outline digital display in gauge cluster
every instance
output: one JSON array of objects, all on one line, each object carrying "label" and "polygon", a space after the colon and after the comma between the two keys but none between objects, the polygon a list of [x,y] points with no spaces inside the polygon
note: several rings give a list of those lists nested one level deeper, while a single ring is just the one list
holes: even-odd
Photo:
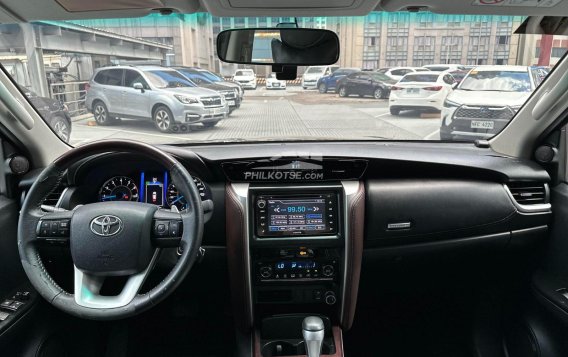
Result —
[{"label": "digital display in gauge cluster", "polygon": [[[137,179],[125,176],[119,176],[113,177],[104,183],[99,192],[99,201],[103,202],[110,201],[135,201],[148,203],[167,208],[174,206],[181,211],[188,208],[187,200],[180,193],[174,184],[170,180],[168,172],[150,172],[142,171]],[[197,177],[192,178],[197,187],[202,201],[211,199],[211,195],[208,187]]]}]

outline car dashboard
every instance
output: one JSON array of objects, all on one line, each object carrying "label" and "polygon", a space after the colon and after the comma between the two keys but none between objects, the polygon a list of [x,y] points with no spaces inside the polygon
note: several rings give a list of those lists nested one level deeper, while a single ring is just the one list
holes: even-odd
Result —
[{"label": "car dashboard", "polygon": [[[442,252],[458,257],[461,251],[482,259],[486,253],[504,254],[529,249],[538,243],[548,229],[552,212],[548,190],[549,175],[535,163],[498,155],[491,150],[464,144],[328,143],[306,142],[199,146],[161,146],[187,168],[199,190],[206,219],[202,250],[215,252],[208,257],[212,267],[225,266],[234,318],[242,332],[259,327],[265,319],[279,313],[309,311],[330,317],[333,326],[347,331],[353,324],[362,272],[376,271],[376,264],[398,261],[404,257],[424,257]],[[152,161],[132,154],[110,153],[86,159],[68,171],[66,182],[44,204],[70,209],[83,204],[112,200],[128,200],[154,204],[168,210],[184,210],[188,205],[177,192],[168,172]],[[264,346],[272,342],[259,336],[255,343]]]}]

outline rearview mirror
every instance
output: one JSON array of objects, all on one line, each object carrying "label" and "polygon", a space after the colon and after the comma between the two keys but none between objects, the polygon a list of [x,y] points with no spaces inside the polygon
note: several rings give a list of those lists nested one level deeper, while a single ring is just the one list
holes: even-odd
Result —
[{"label": "rearview mirror", "polygon": [[217,54],[223,62],[245,64],[305,66],[318,65],[328,65],[336,63],[339,58],[339,40],[336,34],[330,30],[290,28],[270,28],[266,29],[239,29],[223,31],[217,36]]}]

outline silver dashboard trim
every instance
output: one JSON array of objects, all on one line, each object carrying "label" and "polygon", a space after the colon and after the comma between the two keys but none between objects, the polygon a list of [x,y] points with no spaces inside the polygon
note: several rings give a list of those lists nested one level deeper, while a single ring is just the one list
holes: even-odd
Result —
[{"label": "silver dashboard trim", "polygon": [[244,224],[245,253],[246,265],[245,269],[246,273],[246,279],[249,308],[250,314],[249,318],[252,324],[254,321],[254,317],[253,306],[254,308],[252,293],[251,270],[250,245],[249,247],[250,238],[249,221],[250,209],[248,200],[249,196],[249,183],[231,183],[231,187],[239,198],[239,202],[244,208],[245,215],[243,224]]},{"label": "silver dashboard trim", "polygon": [[[509,188],[506,184],[503,184],[504,189],[512,202],[519,212],[528,214],[533,213],[546,213],[551,212],[552,207],[550,203],[537,204],[533,205],[526,205],[520,204],[515,200],[513,195]],[[549,190],[547,185],[545,182],[544,186],[547,197]]]}]

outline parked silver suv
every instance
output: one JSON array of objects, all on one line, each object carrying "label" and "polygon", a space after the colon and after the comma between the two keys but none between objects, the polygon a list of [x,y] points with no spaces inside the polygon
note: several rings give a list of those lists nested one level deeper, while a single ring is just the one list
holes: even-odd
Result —
[{"label": "parked silver suv", "polygon": [[90,82],[86,97],[86,106],[94,115],[96,122],[100,125],[109,125],[117,118],[151,119],[159,130],[164,132],[190,131],[191,125],[199,123],[206,127],[213,127],[222,119],[228,116],[229,108],[223,96],[216,91],[197,87],[185,77],[175,70],[159,66],[115,66],[98,69],[94,74]]}]

